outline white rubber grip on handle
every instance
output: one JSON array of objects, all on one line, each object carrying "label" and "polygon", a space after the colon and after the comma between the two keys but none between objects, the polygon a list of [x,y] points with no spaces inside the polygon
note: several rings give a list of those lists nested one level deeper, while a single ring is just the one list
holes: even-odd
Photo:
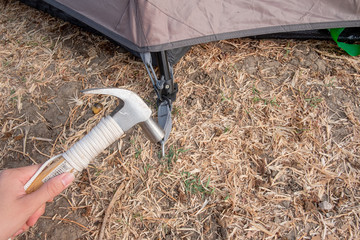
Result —
[{"label": "white rubber grip on handle", "polygon": [[92,160],[110,145],[118,139],[124,132],[111,116],[107,116],[100,121],[88,134],[79,141],[74,144],[69,150],[62,154],[66,161],[75,169],[80,172],[87,167],[91,160]]}]

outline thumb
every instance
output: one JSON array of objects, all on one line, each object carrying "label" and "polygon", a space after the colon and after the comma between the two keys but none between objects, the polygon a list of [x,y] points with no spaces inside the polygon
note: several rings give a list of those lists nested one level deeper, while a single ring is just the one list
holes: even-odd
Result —
[{"label": "thumb", "polygon": [[34,202],[33,206],[39,206],[46,202],[51,200],[56,196],[62,192],[65,188],[69,186],[74,179],[75,178],[73,173],[64,173],[51,179],[45,183],[37,190],[32,193],[28,194],[28,202],[30,199]]}]

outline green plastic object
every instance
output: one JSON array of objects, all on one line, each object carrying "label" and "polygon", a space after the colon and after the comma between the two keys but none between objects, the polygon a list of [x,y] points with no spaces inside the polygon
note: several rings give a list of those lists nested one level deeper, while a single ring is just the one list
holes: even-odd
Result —
[{"label": "green plastic object", "polygon": [[342,42],[339,42],[338,39],[339,36],[345,28],[335,28],[333,29],[329,29],[331,35],[333,39],[337,44],[337,45],[345,51],[350,55],[352,56],[356,56],[360,55],[360,45],[356,44],[350,44]]}]

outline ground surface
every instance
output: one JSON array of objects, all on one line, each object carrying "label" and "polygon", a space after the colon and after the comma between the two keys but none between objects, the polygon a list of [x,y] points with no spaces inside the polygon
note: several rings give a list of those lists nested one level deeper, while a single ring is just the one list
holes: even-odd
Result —
[{"label": "ground surface", "polygon": [[[359,239],[360,191],[359,177],[360,135],[360,77],[359,58],[348,56],[330,41],[261,40],[241,39],[194,46],[175,67],[175,74],[180,90],[173,112],[173,127],[165,158],[159,158],[159,147],[150,143],[137,127],[97,157],[88,169],[79,175],[75,183],[52,203],[48,204],[45,215],[30,231],[21,235],[18,239],[96,239],[101,235],[106,239],[352,239]],[[116,99],[110,97],[84,96],[79,90],[95,87],[121,87],[135,91],[155,110],[155,96],[143,65],[138,59],[102,37],[85,32],[69,24],[14,1],[0,1],[1,10],[0,19],[0,131],[0,169],[42,163],[50,157],[68,149],[116,106]],[[96,103],[103,103],[104,109],[94,116],[90,107]],[[114,205],[107,211],[111,200]]]}]

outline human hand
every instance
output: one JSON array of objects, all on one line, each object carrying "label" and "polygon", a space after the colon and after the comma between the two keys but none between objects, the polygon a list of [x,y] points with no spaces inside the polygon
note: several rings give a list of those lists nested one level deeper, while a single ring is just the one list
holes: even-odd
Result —
[{"label": "human hand", "polygon": [[26,167],[4,170],[0,172],[0,240],[6,240],[11,237],[13,237],[25,231],[30,227],[34,225],[39,218],[45,211],[45,204],[63,191],[73,180],[75,176],[71,173],[64,173],[51,179],[40,187],[39,189],[27,195],[23,187],[26,183],[41,165],[34,165]]}]

